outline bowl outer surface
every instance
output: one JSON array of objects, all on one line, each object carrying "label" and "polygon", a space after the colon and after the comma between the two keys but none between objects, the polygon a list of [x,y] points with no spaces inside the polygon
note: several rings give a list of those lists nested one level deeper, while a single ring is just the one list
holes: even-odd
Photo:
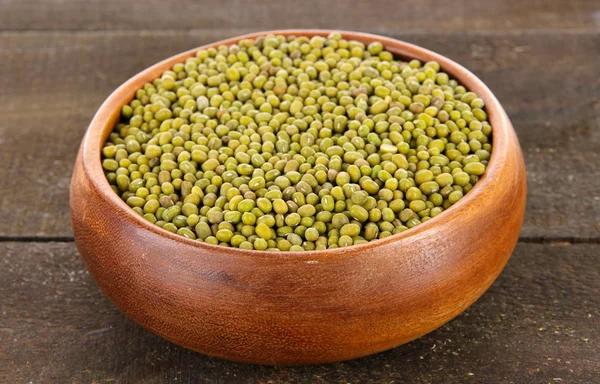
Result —
[{"label": "bowl outer surface", "polygon": [[[526,190],[525,168],[517,138],[506,114],[490,90],[470,72],[447,58],[413,45],[388,38],[352,32],[341,32],[344,38],[368,42],[377,40],[399,57],[438,61],[443,70],[484,99],[493,130],[494,149],[486,174],[462,200],[435,218],[403,233],[362,245],[332,250],[305,252],[270,252],[248,251],[205,244],[175,235],[147,222],[132,211],[111,189],[103,173],[100,161],[101,148],[119,117],[120,107],[131,100],[136,90],[174,64],[194,55],[199,48],[177,55],[143,71],[118,88],[104,103],[93,119],[80,148],[71,185],[71,209],[73,229],[78,249],[90,272],[106,296],[130,317],[151,331],[173,342],[209,355],[245,362],[285,365],[312,364],[347,360],[392,348],[436,329],[466,309],[489,287],[504,267],[517,241],[524,215]],[[252,38],[269,33],[289,35],[326,35],[331,31],[315,30],[263,32],[239,37],[202,47],[234,43],[243,38]]]}]

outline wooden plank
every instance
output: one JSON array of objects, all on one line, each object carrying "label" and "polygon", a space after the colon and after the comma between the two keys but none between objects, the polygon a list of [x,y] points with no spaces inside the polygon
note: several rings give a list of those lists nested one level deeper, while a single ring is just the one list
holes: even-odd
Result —
[{"label": "wooden plank", "polygon": [[[113,32],[0,34],[0,72],[11,75],[0,77],[0,103],[3,107],[0,134],[0,160],[5,166],[0,169],[0,216],[0,236],[71,236],[68,207],[68,190],[72,166],[80,140],[95,111],[110,92],[134,73],[170,55],[232,35],[229,31],[216,30],[208,32]],[[593,164],[600,163],[597,150],[600,144],[600,80],[596,74],[600,53],[599,32],[543,33],[442,33],[404,32],[389,35],[421,45],[451,57],[476,73],[496,94],[505,107],[515,126],[525,155],[529,186],[527,214],[522,235],[528,238],[574,238],[582,240],[597,239],[600,235],[600,172]]]},{"label": "wooden plank", "polygon": [[37,1],[3,0],[0,21],[1,30],[110,30],[121,29],[188,30],[192,29],[209,30],[219,28],[231,30],[239,28],[257,30],[294,28],[330,28],[354,30],[405,30],[433,28],[437,30],[490,29],[579,29],[583,28],[594,29],[598,27],[594,14],[599,8],[597,2],[586,0],[563,1],[559,0],[545,1],[541,0],[529,1],[526,6],[519,0],[498,0],[479,2],[460,0],[446,6],[435,0],[412,0],[396,1],[390,0],[348,3],[342,0],[330,1],[308,0],[301,2],[289,0],[244,2],[239,0],[183,1],[174,2],[155,0],[140,2],[55,0],[41,2]]},{"label": "wooden plank", "polygon": [[86,271],[72,243],[22,243],[6,242],[0,244],[0,311],[0,382],[57,382],[230,383],[265,383],[269,382],[324,383],[405,382],[416,383],[463,382],[523,383],[592,382],[600,375],[600,357],[597,352],[600,338],[600,298],[596,293],[600,288],[600,245],[545,244],[520,244],[502,275],[484,296],[463,314],[440,329],[407,345],[373,356],[344,363],[306,367],[276,368],[233,363],[204,356],[171,344],[143,329],[124,316],[103,296]]}]

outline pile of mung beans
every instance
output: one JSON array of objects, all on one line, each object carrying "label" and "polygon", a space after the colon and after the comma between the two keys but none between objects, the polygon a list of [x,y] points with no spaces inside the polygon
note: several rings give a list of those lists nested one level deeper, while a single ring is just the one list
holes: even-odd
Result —
[{"label": "pile of mung beans", "polygon": [[102,150],[102,165],[112,189],[139,215],[166,230],[201,242],[245,249],[280,251],[320,250],[360,244],[402,232],[436,216],[460,200],[471,189],[485,171],[490,158],[492,129],[488,121],[483,100],[441,71],[438,62],[398,61],[377,41],[368,44],[343,39],[338,32],[325,37],[283,36],[269,35],[227,46],[203,49],[137,90],[133,101],[122,107],[121,118]]}]

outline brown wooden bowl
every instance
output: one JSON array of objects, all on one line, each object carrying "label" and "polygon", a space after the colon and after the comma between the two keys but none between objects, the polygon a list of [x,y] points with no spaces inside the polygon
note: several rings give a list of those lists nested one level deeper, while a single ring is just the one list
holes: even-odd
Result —
[{"label": "brown wooden bowl", "polygon": [[[193,55],[199,48],[174,56],[139,73],[111,94],[94,117],[83,140],[75,166],[71,189],[71,216],[77,247],[90,272],[106,296],[130,317],[151,331],[177,344],[210,355],[238,361],[266,364],[289,365],[324,363],[356,358],[392,348],[428,333],[455,317],[480,297],[500,273],[516,244],[523,220],[526,196],[525,168],[517,137],[505,112],[492,92],[472,73],[447,58],[417,46],[385,37],[353,32],[342,32],[343,37],[368,43],[377,40],[399,57],[438,61],[443,70],[484,99],[493,131],[493,151],[486,173],[463,199],[437,217],[405,232],[357,246],[321,251],[276,253],[235,249],[201,243],[171,233],[146,221],[135,213],[111,190],[101,167],[101,148],[118,120],[121,106],[133,99],[135,91],[173,65]],[[288,35],[329,35],[327,30],[288,30],[251,34],[207,45],[202,48],[235,43],[244,38],[254,38],[269,33]]]}]

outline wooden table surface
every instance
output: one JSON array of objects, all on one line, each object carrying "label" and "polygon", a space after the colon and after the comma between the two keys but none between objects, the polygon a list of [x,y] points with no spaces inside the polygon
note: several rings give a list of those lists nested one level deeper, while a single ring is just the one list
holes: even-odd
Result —
[{"label": "wooden table surface", "polygon": [[[159,1],[0,0],[0,303],[0,383],[280,383],[579,383],[600,383],[600,2],[592,0],[470,1],[399,0],[350,2],[346,1]],[[293,27],[334,28],[378,33],[421,45],[452,58],[473,71],[495,92],[515,125],[525,156],[529,187],[527,211],[520,241],[503,274],[483,297],[458,318],[421,339],[380,354],[344,363],[304,367],[265,367],[228,362],[189,351],[156,337],[121,314],[99,291],[76,252],[70,225],[68,197],[72,167],[80,141],[95,111],[112,90],[135,73],[168,56],[216,40],[254,31]]]}]

